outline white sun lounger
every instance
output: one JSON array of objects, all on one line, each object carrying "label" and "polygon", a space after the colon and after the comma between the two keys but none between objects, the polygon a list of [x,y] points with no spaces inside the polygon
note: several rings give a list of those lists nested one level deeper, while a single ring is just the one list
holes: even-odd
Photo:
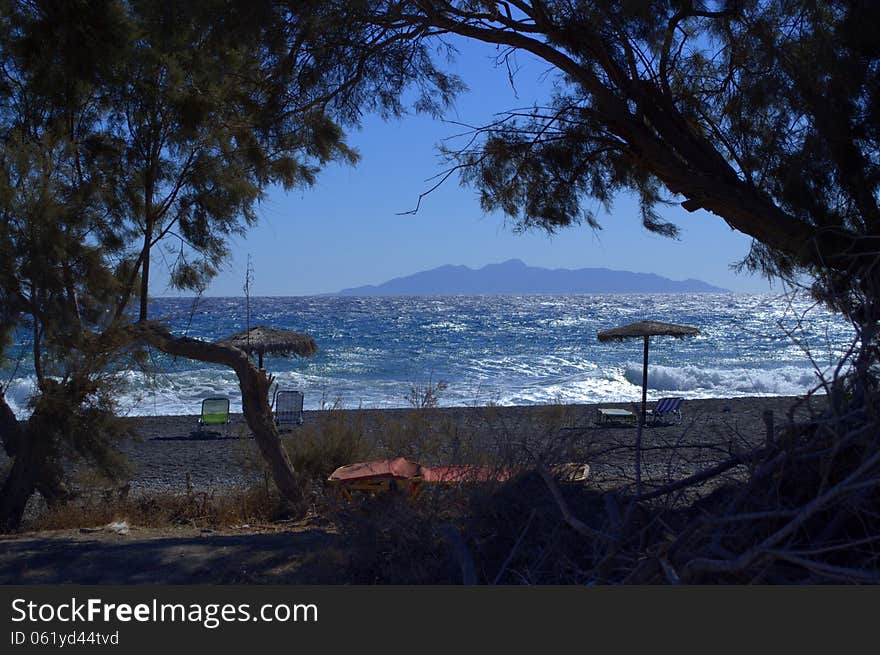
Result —
[{"label": "white sun lounger", "polygon": [[628,422],[632,421],[636,421],[636,415],[630,411],[622,409],[608,408],[597,408],[596,412],[597,412],[596,422],[600,424],[604,424],[617,421],[624,421]]}]

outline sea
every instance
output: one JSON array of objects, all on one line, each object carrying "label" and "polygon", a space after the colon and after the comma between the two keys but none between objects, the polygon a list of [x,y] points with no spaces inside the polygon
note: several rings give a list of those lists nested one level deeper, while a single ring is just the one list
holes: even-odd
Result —
[{"label": "sea", "polygon": [[[306,409],[410,407],[415,393],[435,388],[440,406],[522,405],[632,401],[641,398],[643,344],[640,339],[606,343],[597,341],[597,332],[642,320],[656,320],[697,327],[700,335],[684,339],[657,337],[650,341],[648,385],[649,400],[671,395],[693,398],[797,395],[815,387],[854,342],[852,325],[808,298],[781,294],[629,294],[545,296],[365,297],[319,296],[296,297],[158,298],[150,303],[150,317],[166,321],[174,333],[214,341],[259,324],[308,333],[317,341],[319,352],[309,359],[267,356],[263,364],[281,387],[303,389]],[[233,412],[241,408],[237,378],[230,369],[151,352],[148,370],[121,370],[120,411],[130,416],[198,414],[203,399],[214,395],[230,397]],[[18,336],[1,372],[7,400],[21,419],[29,414],[28,403],[35,386],[26,332]]]}]

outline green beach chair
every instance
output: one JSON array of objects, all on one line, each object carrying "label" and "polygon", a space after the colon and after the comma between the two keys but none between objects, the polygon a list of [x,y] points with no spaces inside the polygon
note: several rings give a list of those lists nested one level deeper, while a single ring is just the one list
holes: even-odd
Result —
[{"label": "green beach chair", "polygon": [[198,420],[199,432],[205,431],[205,427],[218,426],[223,426],[223,434],[226,435],[226,427],[230,421],[230,411],[229,413],[230,402],[228,398],[218,397],[207,398],[202,401],[201,414]]}]

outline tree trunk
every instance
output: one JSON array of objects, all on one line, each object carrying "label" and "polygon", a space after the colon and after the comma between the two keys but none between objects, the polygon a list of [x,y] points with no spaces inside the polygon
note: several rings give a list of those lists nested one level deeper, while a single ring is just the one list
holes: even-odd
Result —
[{"label": "tree trunk", "polygon": [[0,492],[0,531],[9,531],[17,529],[21,523],[28,500],[33,494],[49,453],[49,442],[47,436],[28,432],[19,439],[13,464]]},{"label": "tree trunk", "polygon": [[[11,409],[0,391],[0,440],[7,455],[14,458],[13,465],[9,472],[0,492],[0,532],[18,528],[28,499],[33,492],[33,485],[28,485],[26,460],[30,459],[30,444],[25,443],[20,425]],[[23,456],[19,463],[19,456],[20,452]]]},{"label": "tree trunk", "polygon": [[16,529],[20,526],[28,500],[38,490],[50,506],[69,500],[72,494],[64,482],[64,472],[62,466],[50,458],[53,431],[46,427],[56,423],[51,417],[44,415],[38,407],[27,423],[19,423],[0,392],[0,439],[8,456],[15,459],[0,491],[0,532]]},{"label": "tree trunk", "polygon": [[52,458],[46,458],[35,483],[35,487],[50,508],[67,502],[73,499],[77,494],[65,483],[65,472],[62,464]]},{"label": "tree trunk", "polygon": [[147,320],[148,308],[148,302],[151,248],[150,246],[152,235],[152,230],[148,229],[145,233],[143,252],[139,305],[139,320],[143,321]]},{"label": "tree trunk", "polygon": [[302,501],[302,492],[298,477],[288,456],[282,445],[273,419],[269,402],[269,391],[272,381],[265,372],[257,368],[244,351],[234,347],[183,337],[175,337],[164,326],[149,322],[140,322],[132,327],[133,335],[167,354],[186,357],[194,360],[226,365],[233,369],[238,376],[241,391],[244,417],[254,437],[262,456],[269,466],[274,481],[283,497],[294,506]]}]

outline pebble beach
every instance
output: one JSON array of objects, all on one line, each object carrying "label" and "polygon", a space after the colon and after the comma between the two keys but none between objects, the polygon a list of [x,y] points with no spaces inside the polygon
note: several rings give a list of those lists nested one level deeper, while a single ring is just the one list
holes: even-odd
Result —
[{"label": "pebble beach", "polygon": [[[564,441],[562,456],[578,460],[586,459],[596,479],[613,477],[631,458],[636,428],[627,424],[598,425],[595,421],[597,404],[558,406],[466,407],[439,408],[428,410],[399,409],[333,410],[347,421],[358,422],[366,438],[380,444],[379,454],[389,457],[409,454],[382,451],[383,433],[411,419],[415,411],[429,411],[427,422],[444,426],[444,433],[465,434],[476,440],[485,439],[487,448],[501,438],[513,443]],[[216,491],[263,481],[258,451],[241,415],[233,415],[230,425],[221,433],[198,434],[196,416],[137,417],[128,419],[134,437],[121,446],[132,466],[131,491],[141,493],[187,491]],[[786,423],[788,410],[797,399],[792,397],[754,397],[746,398],[686,400],[682,407],[683,420],[646,427],[643,435],[646,467],[661,467],[663,476],[685,475],[722,458],[730,451],[760,444],[766,437],[765,411],[772,411],[777,429]],[[306,411],[303,426],[283,435],[283,439],[297,439],[300,430],[319,434],[330,411]],[[600,405],[634,410],[638,408],[631,403]],[[807,408],[801,406],[794,417],[804,417]],[[467,463],[431,461],[422,463],[439,464]],[[677,456],[668,461],[674,450]]]}]

